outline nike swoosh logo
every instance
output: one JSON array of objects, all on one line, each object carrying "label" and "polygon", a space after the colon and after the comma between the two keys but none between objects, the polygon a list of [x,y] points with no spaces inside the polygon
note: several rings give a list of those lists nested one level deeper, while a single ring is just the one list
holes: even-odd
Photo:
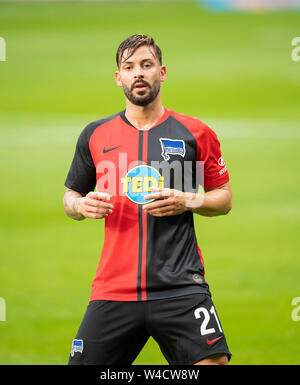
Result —
[{"label": "nike swoosh logo", "polygon": [[118,147],[115,147],[108,149],[103,148],[103,153],[107,153],[108,152],[116,149],[120,147],[121,146],[116,146]]},{"label": "nike swoosh logo", "polygon": [[218,337],[212,340],[209,340],[207,337],[206,342],[209,346],[210,345],[222,338],[224,336],[219,336],[221,337]]}]

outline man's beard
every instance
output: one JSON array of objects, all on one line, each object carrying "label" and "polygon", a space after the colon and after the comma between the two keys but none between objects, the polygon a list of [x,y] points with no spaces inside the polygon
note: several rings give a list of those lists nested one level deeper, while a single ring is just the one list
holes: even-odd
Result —
[{"label": "man's beard", "polygon": [[[147,82],[143,80],[137,80],[129,89],[127,86],[123,85],[123,89],[125,94],[129,101],[135,105],[142,106],[146,106],[156,99],[157,96],[160,90],[160,80],[155,80],[152,86]],[[133,94],[134,88],[137,83],[141,83],[148,87],[150,91],[150,92],[146,93],[143,95],[138,95],[136,96]]]}]

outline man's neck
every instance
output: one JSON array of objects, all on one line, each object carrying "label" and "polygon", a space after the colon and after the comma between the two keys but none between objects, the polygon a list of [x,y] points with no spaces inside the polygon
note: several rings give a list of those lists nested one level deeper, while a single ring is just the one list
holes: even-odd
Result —
[{"label": "man's neck", "polygon": [[164,113],[164,108],[161,103],[161,100],[157,103],[154,102],[144,107],[141,106],[137,106],[127,102],[126,108],[125,115],[128,121],[135,127],[140,130],[148,130],[156,124],[160,120]]}]

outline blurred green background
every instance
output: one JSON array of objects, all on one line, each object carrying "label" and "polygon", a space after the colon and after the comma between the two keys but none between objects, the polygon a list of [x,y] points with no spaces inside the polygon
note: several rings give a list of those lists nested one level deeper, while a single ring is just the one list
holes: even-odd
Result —
[{"label": "blurred green background", "polygon": [[[300,62],[291,61],[292,39],[300,34],[300,13],[220,14],[208,13],[192,2],[157,2],[23,3],[0,3],[0,34],[6,41],[6,62],[0,62],[0,167],[1,171],[0,294],[6,301],[6,322],[0,322],[0,364],[66,364],[71,346],[87,305],[102,246],[104,225],[102,221],[77,222],[65,217],[62,206],[65,178],[72,159],[77,138],[84,126],[91,121],[117,112],[124,108],[123,91],[114,85],[115,53],[120,42],[131,34],[146,33],[153,36],[163,51],[163,60],[168,69],[168,79],[163,85],[163,103],[168,108],[197,117],[215,130],[221,140],[223,156],[229,169],[234,196],[233,209],[228,216],[212,218],[196,217],[197,237],[204,256],[207,279],[232,353],[232,364],[300,364],[300,323],[292,320],[292,298],[300,296],[300,236],[299,152],[300,148]],[[134,364],[167,364],[154,339],[150,339]]]}]

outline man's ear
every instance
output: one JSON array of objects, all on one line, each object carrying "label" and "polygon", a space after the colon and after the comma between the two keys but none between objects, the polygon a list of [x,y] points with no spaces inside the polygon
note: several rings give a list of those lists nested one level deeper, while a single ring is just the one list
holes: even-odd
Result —
[{"label": "man's ear", "polygon": [[167,76],[167,71],[166,66],[161,66],[160,73],[160,78],[161,82],[165,81]]},{"label": "man's ear", "polygon": [[116,71],[115,73],[115,77],[116,83],[119,87],[122,87],[121,79],[119,71]]}]

